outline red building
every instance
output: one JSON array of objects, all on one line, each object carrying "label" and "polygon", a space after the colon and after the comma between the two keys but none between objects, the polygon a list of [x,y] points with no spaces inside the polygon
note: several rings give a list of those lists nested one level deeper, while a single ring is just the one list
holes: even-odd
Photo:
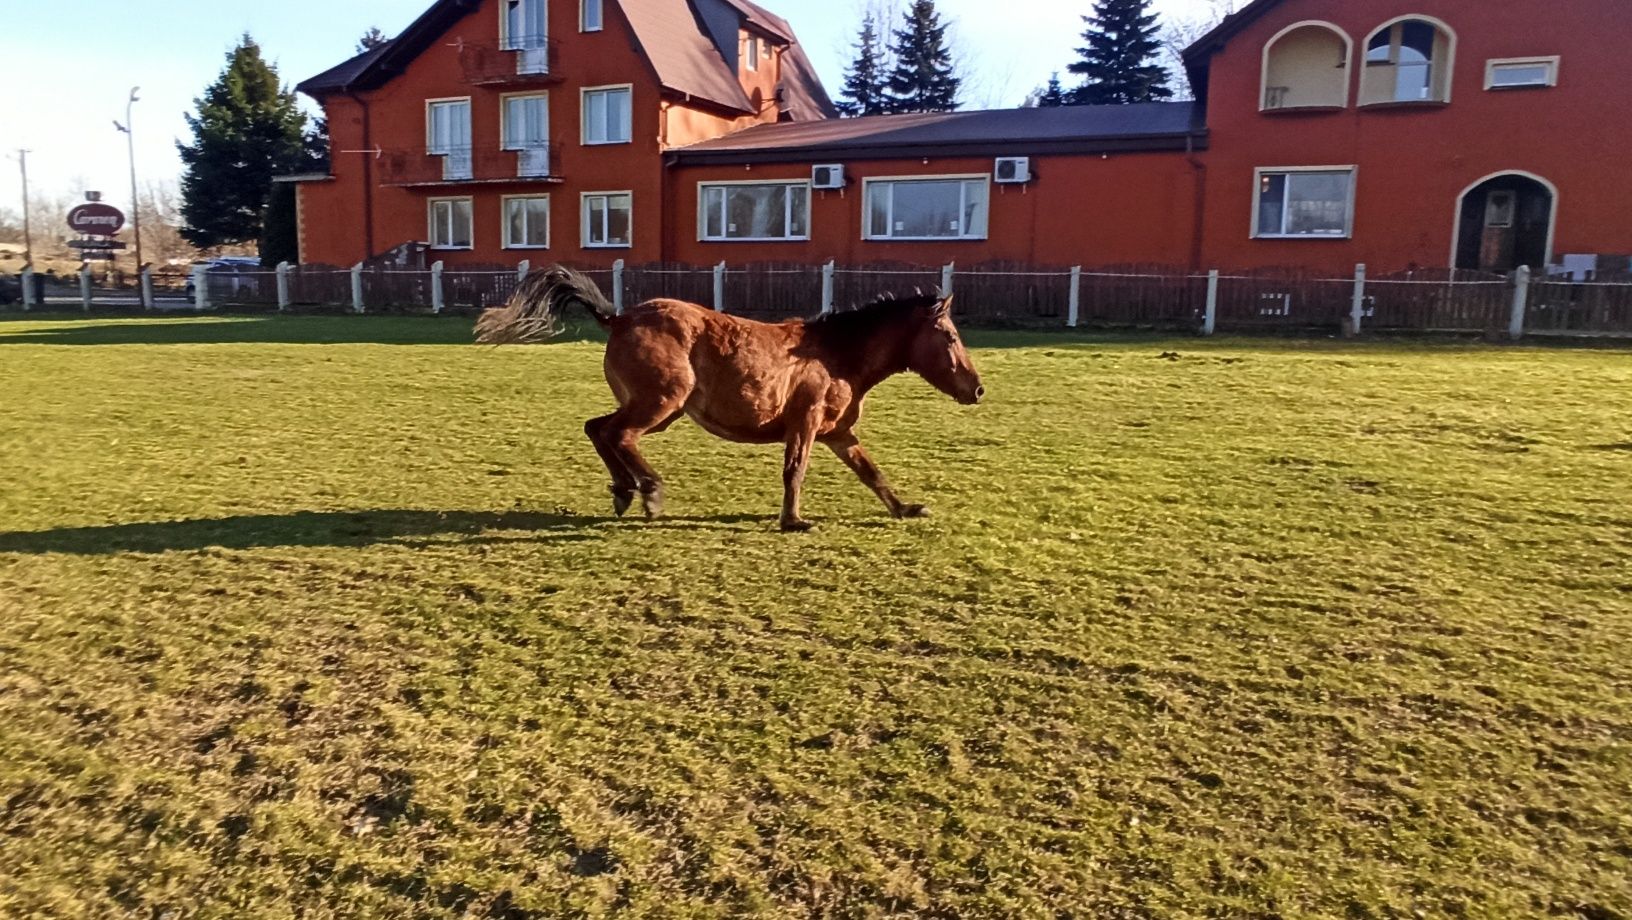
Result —
[{"label": "red building", "polygon": [[1632,142],[1632,104],[1616,80],[1614,40],[1632,25],[1625,0],[1580,0],[1558,5],[1480,0],[1255,0],[1185,52],[1197,102],[838,119],[787,23],[745,0],[442,0],[394,41],[300,85],[325,105],[333,141],[333,174],[299,187],[302,260],[349,264],[411,241],[426,241],[448,263],[537,261],[818,262],[1021,262],[1039,265],[1158,263],[1230,268],[1298,266],[1339,271],[1365,261],[1375,270],[1449,265],[1497,270],[1556,262],[1563,253],[1632,254],[1631,194],[1616,165]]}]

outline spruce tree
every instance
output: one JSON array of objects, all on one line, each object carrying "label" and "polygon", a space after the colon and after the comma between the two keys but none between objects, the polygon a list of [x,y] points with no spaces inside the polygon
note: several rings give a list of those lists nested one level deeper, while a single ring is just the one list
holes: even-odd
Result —
[{"label": "spruce tree", "polygon": [[1083,17],[1088,26],[1083,34],[1088,46],[1077,50],[1082,59],[1070,65],[1069,72],[1085,77],[1084,84],[1071,92],[1072,104],[1131,104],[1169,99],[1174,94],[1167,84],[1168,72],[1156,62],[1162,49],[1157,15],[1151,8],[1153,0],[1096,0],[1093,15]]},{"label": "spruce tree", "polygon": [[961,83],[946,43],[946,26],[942,24],[933,0],[915,0],[904,16],[903,28],[894,31],[890,52],[895,62],[889,78],[890,110],[894,112],[948,112],[959,107],[958,94]]},{"label": "spruce tree", "polygon": [[281,87],[275,69],[262,58],[259,48],[247,33],[227,57],[227,64],[218,79],[195,101],[196,113],[185,116],[194,136],[191,144],[177,142],[184,169],[181,185],[183,236],[201,250],[259,239],[265,210],[274,176],[307,170],[313,167],[306,134],[307,118],[298,108],[294,95]]},{"label": "spruce tree", "polygon": [[1037,97],[1037,107],[1059,107],[1067,104],[1067,98],[1060,81],[1058,72],[1052,74],[1045,88]]},{"label": "spruce tree", "polygon": [[846,72],[841,98],[836,105],[841,114],[850,117],[883,114],[890,111],[886,52],[877,30],[874,16],[870,12],[865,16],[856,45],[856,58]]}]

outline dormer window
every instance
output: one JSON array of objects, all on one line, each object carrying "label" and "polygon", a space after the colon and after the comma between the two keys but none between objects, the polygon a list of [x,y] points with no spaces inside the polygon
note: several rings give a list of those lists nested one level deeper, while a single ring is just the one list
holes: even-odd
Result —
[{"label": "dormer window", "polygon": [[1361,87],[1361,105],[1397,103],[1449,103],[1455,36],[1438,23],[1421,18],[1406,18],[1386,25],[1373,34],[1368,41]]},{"label": "dormer window", "polygon": [[746,37],[744,63],[746,71],[754,72],[758,70],[759,59],[761,54],[761,47],[763,40],[756,36],[750,35]]},{"label": "dormer window", "polygon": [[1264,57],[1262,111],[1275,111],[1303,109],[1343,108],[1348,104],[1349,68],[1352,43],[1348,35],[1336,26],[1320,22],[1306,22],[1292,26],[1272,39],[1266,47]]}]

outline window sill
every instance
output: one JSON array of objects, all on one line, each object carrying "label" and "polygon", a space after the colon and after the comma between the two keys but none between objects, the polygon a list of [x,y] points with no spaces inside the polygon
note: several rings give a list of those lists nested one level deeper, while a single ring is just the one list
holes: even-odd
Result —
[{"label": "window sill", "polygon": [[1256,234],[1251,238],[1255,240],[1284,241],[1323,241],[1332,242],[1353,240],[1353,233],[1340,235],[1306,234]]},{"label": "window sill", "polygon": [[614,140],[606,140],[598,141],[585,139],[581,142],[583,146],[610,146],[624,144],[632,144],[632,139]]},{"label": "window sill", "polygon": [[1491,85],[1485,87],[1486,91],[1491,92],[1505,92],[1524,91],[1543,90],[1556,88],[1556,84],[1548,83],[1535,83],[1530,84]]},{"label": "window sill", "polygon": [[547,244],[543,245],[506,245],[502,247],[505,250],[531,251],[546,250],[550,248]]},{"label": "window sill", "polygon": [[1421,101],[1388,101],[1359,104],[1359,108],[1364,111],[1378,110],[1383,111],[1396,110],[1400,111],[1417,110],[1436,110],[1446,108],[1451,104],[1447,101],[1433,100],[1425,100]]},{"label": "window sill", "polygon": [[473,251],[474,245],[454,246],[432,245],[427,248],[432,251],[446,251],[450,252],[457,251]]},{"label": "window sill", "polygon": [[1305,106],[1292,106],[1276,108],[1260,108],[1260,114],[1275,117],[1330,114],[1347,111],[1348,105],[1307,105]]},{"label": "window sill", "polygon": [[632,248],[632,243],[584,243],[582,248],[587,249],[627,249]]},{"label": "window sill", "polygon": [[984,242],[988,240],[987,236],[975,237],[882,237],[870,237],[864,237],[864,242],[934,242],[945,243],[968,242]]},{"label": "window sill", "polygon": [[698,241],[704,243],[804,243],[810,241],[810,236],[803,237],[761,238],[718,238],[700,237]]}]

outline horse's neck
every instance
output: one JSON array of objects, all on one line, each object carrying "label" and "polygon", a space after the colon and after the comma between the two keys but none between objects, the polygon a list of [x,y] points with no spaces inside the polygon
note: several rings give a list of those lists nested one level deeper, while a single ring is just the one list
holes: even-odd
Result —
[{"label": "horse's neck", "polygon": [[858,394],[864,394],[890,377],[908,370],[907,351],[909,337],[905,328],[892,322],[881,327],[876,334],[858,347],[858,352],[847,376]]}]

